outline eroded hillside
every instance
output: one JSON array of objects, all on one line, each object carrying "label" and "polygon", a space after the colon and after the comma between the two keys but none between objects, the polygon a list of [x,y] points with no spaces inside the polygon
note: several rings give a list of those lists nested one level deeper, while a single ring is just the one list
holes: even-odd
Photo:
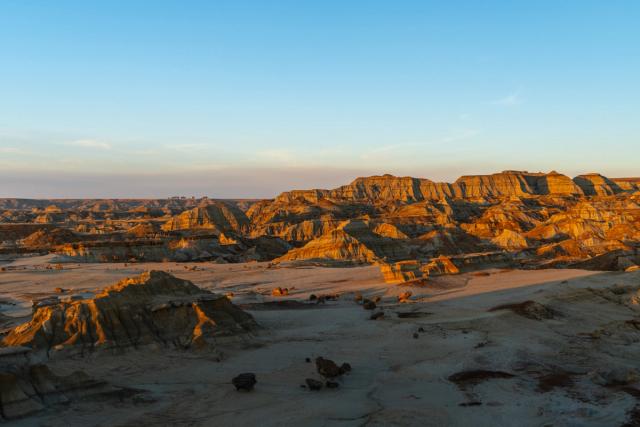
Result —
[{"label": "eroded hillside", "polygon": [[571,178],[556,172],[536,173],[505,171],[497,174],[464,176],[452,183],[439,183],[426,179],[386,175],[358,178],[351,183],[332,190],[314,189],[285,192],[271,200],[225,200],[176,198],[161,200],[40,200],[0,199],[0,249],[3,255],[54,252],[61,262],[215,261],[220,263],[255,261],[310,261],[328,264],[389,263],[411,260],[427,263],[440,256],[447,256],[460,267],[472,268],[477,258],[529,267],[583,265],[588,260],[597,268],[623,270],[637,268],[640,243],[640,178],[611,179],[595,173]]}]

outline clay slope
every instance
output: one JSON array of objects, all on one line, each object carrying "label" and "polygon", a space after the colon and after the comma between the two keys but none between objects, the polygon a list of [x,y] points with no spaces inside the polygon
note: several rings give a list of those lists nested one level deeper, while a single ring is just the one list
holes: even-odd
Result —
[{"label": "clay slope", "polygon": [[[354,263],[371,263],[388,258],[393,259],[409,257],[408,248],[396,239],[376,234],[368,223],[364,221],[353,220],[343,222],[335,229],[311,241],[301,248],[293,249],[275,260],[279,261],[311,260],[320,261]],[[380,231],[380,227],[375,227],[374,230]]]},{"label": "clay slope", "polygon": [[[69,375],[63,376],[54,374],[45,364],[30,364],[16,358],[21,355],[16,353],[12,360],[0,360],[0,420],[11,420],[18,419],[45,409],[51,405],[67,404],[74,400],[88,397],[101,395],[105,399],[112,395],[117,396],[124,396],[128,390],[114,387],[104,382],[94,380],[82,371],[77,371]],[[8,359],[11,355],[6,356],[3,354],[0,359]],[[11,350],[21,353],[21,348]]]},{"label": "clay slope", "polygon": [[245,231],[248,225],[248,220],[245,214],[239,209],[234,206],[221,202],[216,201],[184,212],[173,218],[163,225],[162,229],[166,231],[201,229],[207,229],[219,231]]},{"label": "clay slope", "polygon": [[98,348],[124,348],[152,344],[175,346],[180,348],[201,347],[212,343],[215,337],[246,332],[255,326],[254,318],[235,306],[225,297],[201,289],[190,282],[159,271],[151,271],[106,288],[92,299],[76,301],[60,301],[36,308],[31,321],[14,328],[2,341],[3,346],[25,346],[41,350],[61,349],[72,347],[87,350]]}]

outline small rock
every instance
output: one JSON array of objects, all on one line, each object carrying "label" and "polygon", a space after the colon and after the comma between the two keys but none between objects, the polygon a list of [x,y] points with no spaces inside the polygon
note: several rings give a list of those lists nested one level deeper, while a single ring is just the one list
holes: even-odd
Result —
[{"label": "small rock", "polygon": [[317,357],[315,363],[316,361],[316,366],[317,372],[321,375],[325,377],[330,378],[336,377],[342,374],[341,370],[334,361],[320,357]]},{"label": "small rock", "polygon": [[305,357],[305,362],[307,363],[311,363],[311,359],[307,357],[306,359]]},{"label": "small rock", "polygon": [[418,332],[423,333],[425,332],[425,329],[423,327],[419,327],[418,330]]},{"label": "small rock", "polygon": [[370,316],[370,320],[376,320],[380,319],[384,317],[384,312],[380,311],[382,312],[378,312],[374,313]]},{"label": "small rock", "polygon": [[59,287],[56,287],[54,290],[55,293],[65,293],[67,290],[63,288]]},{"label": "small rock", "polygon": [[400,293],[398,296],[398,302],[400,303],[404,303],[409,301],[411,296],[412,296],[412,292],[408,291],[407,291]]},{"label": "small rock", "polygon": [[342,364],[340,368],[340,372],[343,374],[351,371],[351,369],[352,369],[350,364],[345,362],[345,363]]},{"label": "small rock", "polygon": [[413,337],[414,339],[418,339],[419,338],[419,334],[416,332],[417,333],[413,333]]},{"label": "small rock", "polygon": [[307,378],[305,381],[309,389],[313,391],[317,391],[321,389],[323,385],[321,381],[315,380],[316,379]]},{"label": "small rock", "polygon": [[331,389],[340,387],[339,386],[339,383],[331,381],[326,381],[325,385],[326,385],[327,388],[331,388]]},{"label": "small rock", "polygon": [[366,299],[364,300],[363,301],[363,308],[366,310],[373,310],[377,307],[375,302],[374,302],[370,300]]},{"label": "small rock", "polygon": [[309,297],[310,302],[311,301],[314,301],[318,299],[318,298],[315,294],[311,294]]},{"label": "small rock", "polygon": [[285,296],[289,295],[289,289],[287,288],[275,287],[277,288],[272,289],[271,294],[273,296]]},{"label": "small rock", "polygon": [[378,303],[380,302],[382,298],[380,296],[376,296],[375,298],[374,296],[373,302],[377,304]]},{"label": "small rock", "polygon": [[363,297],[362,294],[358,293],[357,292],[354,296],[354,301],[357,303],[361,303],[363,301]]},{"label": "small rock", "polygon": [[254,373],[242,373],[232,379],[232,383],[236,388],[237,391],[243,390],[244,391],[252,391],[254,387],[257,382],[256,377]]}]

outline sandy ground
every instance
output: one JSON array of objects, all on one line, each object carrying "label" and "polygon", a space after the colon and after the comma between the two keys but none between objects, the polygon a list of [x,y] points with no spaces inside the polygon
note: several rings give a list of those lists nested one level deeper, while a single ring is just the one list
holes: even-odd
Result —
[{"label": "sandy ground", "polygon": [[[209,289],[232,294],[234,303],[253,306],[251,312],[262,328],[253,334],[218,342],[219,354],[146,349],[129,351],[120,355],[97,353],[82,358],[50,360],[52,371],[65,374],[78,369],[116,385],[140,390],[139,399],[89,399],[49,409],[29,418],[14,422],[18,425],[187,426],[233,425],[350,426],[370,425],[425,426],[581,426],[624,425],[636,404],[632,387],[623,388],[604,384],[600,378],[613,370],[640,369],[640,331],[625,326],[638,317],[634,299],[613,301],[594,291],[620,285],[640,286],[640,273],[602,273],[577,270],[542,270],[538,271],[494,270],[439,278],[420,288],[384,284],[377,267],[332,268],[287,266],[271,268],[266,263],[232,264],[65,264],[63,270],[46,270],[50,257],[36,257],[3,265],[8,270],[0,273],[0,310],[8,316],[27,316],[31,299],[49,295],[58,287],[88,294],[118,280],[152,268],[167,271]],[[320,356],[351,364],[353,370],[339,379],[340,387],[313,392],[301,387],[306,377],[320,379],[313,364],[305,361]],[[307,301],[310,295],[340,293],[339,300],[305,309],[265,309],[259,303],[285,299]],[[554,313],[551,319],[526,318],[509,310],[487,311],[495,306],[529,300],[542,303]],[[356,292],[368,297],[380,296],[384,318],[370,321],[370,313],[354,302]],[[255,372],[259,381],[252,393],[236,392],[229,380],[240,372]],[[491,371],[457,383],[448,378],[455,373],[474,370]],[[272,298],[269,291],[276,286],[294,288],[288,297]],[[410,302],[399,304],[395,295],[408,290],[413,294]],[[500,378],[490,372],[508,373],[514,377]]]}]

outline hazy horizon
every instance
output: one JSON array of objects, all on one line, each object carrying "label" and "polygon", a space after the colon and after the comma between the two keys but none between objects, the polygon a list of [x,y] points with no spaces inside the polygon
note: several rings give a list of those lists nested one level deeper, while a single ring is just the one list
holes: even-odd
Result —
[{"label": "hazy horizon", "polygon": [[450,182],[462,174],[488,174],[507,169],[560,172],[570,176],[596,171],[610,177],[638,176],[640,122],[637,117],[640,94],[640,41],[636,27],[640,12],[639,2],[547,1],[514,4],[506,1],[405,2],[340,2],[304,3],[291,1],[95,2],[62,1],[58,2],[2,2],[0,12],[0,197],[46,198],[207,196],[225,198],[265,198],[293,188],[334,188],[360,176],[388,173]]},{"label": "hazy horizon", "polygon": [[[273,198],[284,191],[310,189],[332,189],[349,183],[356,178],[383,174],[389,172],[373,172],[341,170],[305,170],[302,178],[293,170],[262,170],[261,180],[251,181],[246,178],[251,171],[241,170],[224,170],[191,175],[188,180],[183,177],[176,182],[176,175],[164,174],[128,175],[123,174],[86,176],[70,174],[58,174],[54,177],[15,175],[0,172],[0,181],[6,184],[6,188],[23,187],[30,196],[19,196],[0,192],[0,198],[49,199],[149,199],[175,197],[206,197],[224,199],[266,199]],[[472,173],[462,173],[451,179],[435,179],[431,176],[424,176],[419,174],[399,175],[430,179],[436,182],[453,182],[462,175],[468,175]],[[66,188],[74,187],[72,193],[60,193],[59,187]],[[574,174],[564,174],[572,178],[580,174],[591,173],[600,171],[585,171]],[[549,170],[531,169],[527,172],[552,172]],[[632,176],[606,176],[610,178],[624,178]],[[496,170],[487,173],[497,173],[503,170]]]}]

